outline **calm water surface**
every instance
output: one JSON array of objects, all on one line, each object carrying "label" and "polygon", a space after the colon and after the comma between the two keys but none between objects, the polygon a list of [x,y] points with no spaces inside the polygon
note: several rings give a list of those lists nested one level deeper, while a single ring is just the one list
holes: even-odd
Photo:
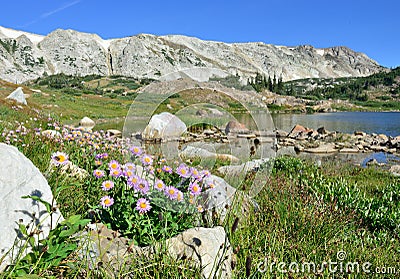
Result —
[{"label": "calm water surface", "polygon": [[[289,131],[297,124],[316,129],[323,126],[328,130],[333,131],[337,131],[347,133],[352,133],[355,131],[363,131],[370,133],[385,134],[389,136],[396,136],[400,135],[400,112],[338,112],[334,113],[299,114],[271,114],[275,127],[282,130]],[[239,121],[245,124],[250,128],[254,128],[253,122],[248,114],[244,114],[240,115],[235,115]]]}]

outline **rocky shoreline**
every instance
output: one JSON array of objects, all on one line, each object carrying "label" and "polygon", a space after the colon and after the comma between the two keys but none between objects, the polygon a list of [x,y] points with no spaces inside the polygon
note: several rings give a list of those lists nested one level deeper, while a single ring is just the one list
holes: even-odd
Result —
[{"label": "rocky shoreline", "polygon": [[368,134],[362,131],[356,131],[352,134],[348,134],[335,131],[327,131],[323,126],[315,130],[300,125],[296,125],[289,133],[279,130],[276,131],[276,135],[278,139],[278,149],[282,146],[293,146],[297,152],[320,153],[348,153],[383,152],[393,154],[400,154],[400,136],[392,137],[382,134]]}]

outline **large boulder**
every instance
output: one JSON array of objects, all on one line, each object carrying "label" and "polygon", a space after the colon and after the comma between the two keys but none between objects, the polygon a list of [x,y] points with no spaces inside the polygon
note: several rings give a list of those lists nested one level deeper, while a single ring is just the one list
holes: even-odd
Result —
[{"label": "large boulder", "polygon": [[91,119],[89,117],[85,117],[80,120],[79,125],[80,126],[87,129],[93,129],[95,125],[95,122]]},{"label": "large boulder", "polygon": [[[4,257],[4,261],[0,261],[0,271],[15,259],[23,245],[28,245],[23,253],[30,251],[29,246],[19,228],[19,224],[27,225],[33,223],[29,226],[28,233],[33,231],[37,228],[40,233],[34,235],[38,239],[42,239],[46,238],[50,230],[56,226],[59,221],[64,220],[58,209],[49,217],[45,207],[41,202],[37,202],[29,198],[23,200],[22,196],[35,196],[51,204],[53,201],[53,196],[50,188],[46,180],[37,168],[15,147],[0,143],[0,160],[2,163],[0,170],[0,194],[2,198],[2,203],[0,213],[1,232],[0,243],[0,259]],[[12,249],[12,254],[9,250]]]},{"label": "large boulder", "polygon": [[298,124],[293,127],[288,136],[288,137],[292,138],[296,138],[302,135],[304,135],[308,134],[312,130],[305,127],[301,125]]},{"label": "large boulder", "polygon": [[243,124],[237,121],[233,120],[232,120],[228,122],[225,129],[225,133],[228,135],[229,134],[242,134],[249,133],[249,129]]},{"label": "large boulder", "polygon": [[22,89],[22,87],[18,87],[18,88],[14,90],[11,94],[6,97],[6,99],[10,99],[16,101],[18,103],[22,104],[27,105],[27,104],[24,93]]},{"label": "large boulder", "polygon": [[184,122],[183,122],[176,116],[168,112],[163,112],[152,116],[149,123],[144,130],[142,134],[142,139],[170,139],[177,138],[181,136],[181,134],[185,132],[187,128]]}]

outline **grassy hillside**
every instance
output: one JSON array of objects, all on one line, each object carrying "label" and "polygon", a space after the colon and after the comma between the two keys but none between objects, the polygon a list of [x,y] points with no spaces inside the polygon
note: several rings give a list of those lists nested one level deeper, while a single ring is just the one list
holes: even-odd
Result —
[{"label": "grassy hillside", "polygon": [[375,74],[365,77],[351,78],[313,79],[305,79],[286,82],[279,94],[293,96],[306,99],[317,100],[336,99],[349,100],[355,103],[366,107],[399,110],[400,108],[400,67],[388,71]]}]

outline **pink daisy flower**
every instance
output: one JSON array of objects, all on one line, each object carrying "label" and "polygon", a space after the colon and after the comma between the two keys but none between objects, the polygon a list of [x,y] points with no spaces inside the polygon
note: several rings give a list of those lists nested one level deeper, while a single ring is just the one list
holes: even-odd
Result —
[{"label": "pink daisy flower", "polygon": [[97,178],[101,178],[105,176],[105,172],[102,170],[97,169],[93,171],[93,175]]},{"label": "pink daisy flower", "polygon": [[182,164],[177,168],[176,173],[183,178],[187,178],[190,177],[190,171],[188,167],[184,164]]},{"label": "pink daisy flower", "polygon": [[107,208],[114,204],[114,199],[112,197],[108,196],[103,196],[100,201],[100,203],[103,208]]},{"label": "pink daisy flower", "polygon": [[121,167],[118,161],[114,160],[110,161],[108,165],[109,167],[110,172],[117,169],[120,169]]},{"label": "pink daisy flower", "polygon": [[172,173],[172,168],[169,166],[166,165],[162,167],[162,170],[167,173]]},{"label": "pink daisy flower", "polygon": [[137,146],[134,146],[130,148],[130,152],[131,151],[133,155],[138,156],[140,156],[142,153],[143,152],[141,148]]},{"label": "pink daisy flower", "polygon": [[135,191],[140,192],[144,195],[149,191],[149,185],[148,181],[144,179],[140,179],[140,181],[138,183],[134,185],[134,189]]},{"label": "pink daisy flower", "polygon": [[163,181],[158,179],[157,179],[154,185],[154,188],[159,191],[163,191],[165,187],[165,185]]},{"label": "pink daisy flower", "polygon": [[141,179],[139,176],[135,175],[134,175],[130,177],[129,177],[127,181],[127,185],[131,188],[132,188],[136,185],[138,184]]},{"label": "pink daisy flower", "polygon": [[137,201],[135,209],[138,210],[140,214],[147,213],[152,208],[149,201],[148,200],[144,198],[141,198]]},{"label": "pink daisy flower", "polygon": [[199,180],[200,181],[202,177],[201,177],[200,173],[196,168],[192,167],[190,169],[191,176],[197,180]]},{"label": "pink daisy flower", "polygon": [[201,192],[201,188],[196,181],[189,184],[189,190],[191,194],[195,196],[200,194]]},{"label": "pink daisy flower", "polygon": [[122,176],[122,172],[121,169],[114,169],[110,171],[110,174],[111,176],[116,178]]},{"label": "pink daisy flower", "polygon": [[136,168],[135,164],[131,162],[126,163],[123,167],[124,169],[125,170],[129,170],[134,171]]},{"label": "pink daisy flower", "polygon": [[200,173],[200,175],[204,178],[206,178],[210,176],[211,174],[209,170],[202,170]]},{"label": "pink daisy flower", "polygon": [[145,165],[151,165],[153,161],[153,159],[151,158],[152,157],[146,154],[144,154],[141,159],[142,164]]},{"label": "pink daisy flower", "polygon": [[56,152],[52,154],[51,158],[54,165],[58,166],[67,164],[69,160],[68,159],[68,155],[66,153],[62,152]]},{"label": "pink daisy flower", "polygon": [[132,170],[128,170],[130,169],[126,170],[123,172],[123,175],[127,178],[131,177],[136,173]]},{"label": "pink daisy flower", "polygon": [[108,191],[114,187],[114,182],[110,180],[106,180],[108,181],[104,181],[102,184],[102,190],[107,191]]},{"label": "pink daisy flower", "polygon": [[176,188],[172,186],[169,186],[165,187],[165,188],[164,192],[169,199],[173,200],[177,199],[179,190]]}]

